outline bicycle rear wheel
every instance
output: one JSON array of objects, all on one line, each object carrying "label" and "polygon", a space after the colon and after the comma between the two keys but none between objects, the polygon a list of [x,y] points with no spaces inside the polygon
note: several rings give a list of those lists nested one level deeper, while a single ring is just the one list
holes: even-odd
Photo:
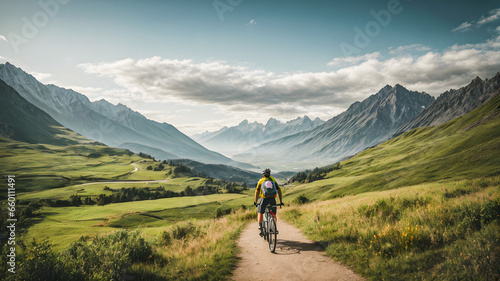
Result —
[{"label": "bicycle rear wheel", "polygon": [[262,228],[263,234],[263,236],[264,240],[268,241],[268,225],[269,223],[268,214],[264,213],[263,226],[263,230]]},{"label": "bicycle rear wheel", "polygon": [[277,229],[276,224],[274,218],[271,218],[269,221],[268,232],[268,236],[269,236],[268,240],[269,244],[269,250],[274,253],[276,248],[277,233]]}]

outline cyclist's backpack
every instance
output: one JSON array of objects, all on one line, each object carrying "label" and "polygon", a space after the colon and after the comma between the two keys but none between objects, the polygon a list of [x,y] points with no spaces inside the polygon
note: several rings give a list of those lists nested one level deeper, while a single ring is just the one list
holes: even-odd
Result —
[{"label": "cyclist's backpack", "polygon": [[272,198],[276,197],[277,193],[276,183],[275,182],[271,180],[265,179],[263,183],[262,184],[262,191],[265,198]]}]

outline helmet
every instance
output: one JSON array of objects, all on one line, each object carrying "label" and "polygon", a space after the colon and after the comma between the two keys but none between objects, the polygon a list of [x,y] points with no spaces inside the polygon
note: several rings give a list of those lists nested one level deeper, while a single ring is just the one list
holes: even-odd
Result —
[{"label": "helmet", "polygon": [[264,176],[270,176],[271,174],[271,170],[267,168],[263,170],[262,173]]}]

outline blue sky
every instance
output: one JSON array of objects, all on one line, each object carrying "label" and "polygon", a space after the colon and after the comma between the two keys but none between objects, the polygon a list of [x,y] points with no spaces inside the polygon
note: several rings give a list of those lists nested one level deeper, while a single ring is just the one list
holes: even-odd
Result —
[{"label": "blue sky", "polygon": [[86,95],[92,100],[104,98],[113,103],[122,103],[154,120],[172,124],[188,134],[207,130],[215,130],[225,125],[234,125],[245,119],[263,122],[272,117],[285,121],[303,115],[328,119],[345,110],[352,102],[364,99],[386,85],[399,83],[411,90],[425,91],[435,96],[449,89],[463,86],[475,77],[488,78],[500,70],[500,4],[496,1],[430,1],[418,0],[308,1],[276,1],[226,0],[204,1],[182,0],[174,1],[84,0],[0,0],[0,63],[8,61],[32,74],[42,82],[73,89]]}]

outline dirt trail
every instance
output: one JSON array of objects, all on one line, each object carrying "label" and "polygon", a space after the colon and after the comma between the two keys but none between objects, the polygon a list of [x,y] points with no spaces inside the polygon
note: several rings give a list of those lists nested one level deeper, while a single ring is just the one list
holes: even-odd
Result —
[{"label": "dirt trail", "polygon": [[244,230],[238,242],[239,246],[242,250],[240,262],[232,277],[233,280],[249,280],[253,281],[266,280],[365,280],[351,270],[335,262],[326,256],[324,254],[316,243],[307,239],[298,229],[280,220],[278,224],[279,233],[277,242],[276,253],[274,254],[269,251],[267,241],[258,235],[258,223],[252,223]]}]

